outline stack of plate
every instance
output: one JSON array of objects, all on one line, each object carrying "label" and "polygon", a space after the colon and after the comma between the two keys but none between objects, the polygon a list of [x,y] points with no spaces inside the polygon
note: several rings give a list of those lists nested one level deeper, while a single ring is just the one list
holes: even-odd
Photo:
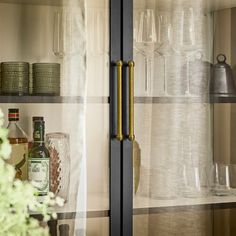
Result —
[{"label": "stack of plate", "polygon": [[29,90],[29,63],[25,62],[4,62],[2,63],[1,64],[1,77],[2,93],[4,94],[19,95],[23,95],[28,94]]},{"label": "stack of plate", "polygon": [[60,95],[60,64],[56,63],[34,63],[33,66],[33,94],[36,95]]}]

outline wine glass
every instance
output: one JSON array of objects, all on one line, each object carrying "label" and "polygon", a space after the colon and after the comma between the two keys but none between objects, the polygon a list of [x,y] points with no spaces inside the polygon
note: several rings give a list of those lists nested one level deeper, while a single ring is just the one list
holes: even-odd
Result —
[{"label": "wine glass", "polygon": [[173,54],[172,43],[172,30],[171,17],[171,13],[166,11],[159,11],[157,17],[158,21],[157,32],[158,32],[157,36],[157,42],[155,45],[155,52],[154,52],[157,56],[162,58],[164,66],[164,80],[163,89],[166,96],[168,95],[167,88],[167,63],[167,58]]},{"label": "wine glass", "polygon": [[65,56],[72,55],[77,55],[81,53],[83,53],[83,49],[85,49],[81,46],[83,41],[84,40],[78,40],[78,38],[81,38],[81,34],[84,33],[84,30],[81,26],[81,14],[74,9],[69,11],[65,9],[54,12],[54,17],[53,39],[53,52],[56,57],[60,57],[61,58]]},{"label": "wine glass", "polygon": [[173,29],[174,27],[173,34],[173,48],[177,53],[186,55],[185,56],[185,60],[187,61],[187,76],[187,86],[186,90],[185,95],[190,95],[190,84],[189,65],[193,54],[200,49],[197,43],[196,36],[195,22],[196,18],[193,7],[189,6],[185,6],[180,8],[178,6],[174,12],[173,17]]},{"label": "wine glass", "polygon": [[151,70],[150,65],[150,57],[153,52],[158,39],[157,40],[156,24],[154,10],[152,9],[147,9],[136,12],[135,16],[134,37],[134,48],[145,57],[145,92],[149,93],[150,89],[150,79],[151,75],[150,74]]},{"label": "wine glass", "polygon": [[104,9],[94,8],[96,9],[88,9],[87,12],[88,16],[87,21],[87,26],[88,32],[87,30],[88,44],[88,51],[89,55],[94,56],[102,55],[106,53],[107,53],[106,42],[108,37],[106,36],[107,28],[106,21],[107,23],[106,15],[106,11],[105,13]]},{"label": "wine glass", "polygon": [[63,33],[64,35],[63,28],[63,15],[62,11],[56,11],[54,14],[54,23],[53,40],[53,52],[56,57],[63,57],[64,55],[64,46],[63,37],[64,39]]},{"label": "wine glass", "polygon": [[175,41],[174,39],[173,45],[176,51],[181,52],[190,52],[195,50],[196,48],[196,41],[195,26],[195,22],[194,9],[191,7],[184,7],[175,11],[174,12],[174,30],[173,34]]}]

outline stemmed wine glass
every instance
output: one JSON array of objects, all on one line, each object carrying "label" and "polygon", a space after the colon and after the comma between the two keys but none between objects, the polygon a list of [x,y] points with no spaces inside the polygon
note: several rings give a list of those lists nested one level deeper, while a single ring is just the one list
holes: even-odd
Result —
[{"label": "stemmed wine glass", "polygon": [[87,12],[88,16],[87,23],[88,32],[87,30],[88,38],[88,46],[89,44],[88,51],[89,55],[96,56],[106,54],[108,54],[108,48],[106,48],[107,38],[108,38],[106,34],[107,32],[107,27],[106,23],[107,21],[106,17],[107,15],[104,9],[94,8],[96,9],[88,9]]},{"label": "stemmed wine glass", "polygon": [[63,12],[61,11],[56,11],[54,14],[54,22],[53,39],[53,52],[56,57],[63,57],[64,55],[64,38],[63,21]]},{"label": "stemmed wine glass", "polygon": [[195,16],[193,7],[189,6],[186,6],[181,8],[177,8],[174,12],[173,16],[174,20],[173,22],[174,26],[173,35],[174,40],[173,41],[173,48],[176,52],[180,54],[184,54],[185,57],[187,62],[187,88],[185,94],[186,95],[190,95],[190,71],[189,73],[190,62],[192,55],[197,51],[199,52],[200,48],[197,44],[196,36],[195,21]]},{"label": "stemmed wine glass", "polygon": [[157,34],[156,21],[154,11],[153,9],[147,9],[136,12],[135,18],[134,37],[134,48],[145,57],[145,92],[149,93],[150,89],[150,81],[151,77],[150,58],[151,56],[154,51],[155,47],[158,42]]},{"label": "stemmed wine glass", "polygon": [[173,53],[172,46],[172,29],[171,18],[171,14],[170,12],[160,11],[158,14],[157,19],[158,17],[158,39],[156,44],[154,53],[162,58],[164,62],[164,88],[163,88],[165,96],[169,95],[168,94],[167,89],[167,57]]}]

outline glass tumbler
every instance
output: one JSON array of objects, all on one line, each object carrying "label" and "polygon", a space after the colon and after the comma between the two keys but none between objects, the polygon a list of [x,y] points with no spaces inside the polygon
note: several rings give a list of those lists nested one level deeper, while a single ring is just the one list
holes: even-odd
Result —
[{"label": "glass tumbler", "polygon": [[215,195],[220,196],[236,195],[236,165],[234,164],[228,164],[228,165],[216,163],[214,165],[214,178],[213,191]]},{"label": "glass tumbler", "polygon": [[70,181],[70,160],[69,135],[65,133],[48,133],[46,136],[46,142],[49,150],[50,156],[50,191],[54,193],[55,195],[60,197],[64,199],[66,201],[68,200],[68,196]]},{"label": "glass tumbler", "polygon": [[230,170],[229,165],[215,163],[213,172],[214,176],[213,193],[218,196],[225,196],[230,195]]},{"label": "glass tumbler", "polygon": [[199,167],[199,166],[184,165],[182,175],[183,173],[183,189],[182,191],[183,197],[191,198],[195,198],[204,197],[210,194],[210,186],[211,178],[210,171],[210,167],[203,166]]},{"label": "glass tumbler", "polygon": [[234,195],[236,195],[236,164],[231,164],[229,168],[230,168],[230,188],[231,188],[230,192]]}]

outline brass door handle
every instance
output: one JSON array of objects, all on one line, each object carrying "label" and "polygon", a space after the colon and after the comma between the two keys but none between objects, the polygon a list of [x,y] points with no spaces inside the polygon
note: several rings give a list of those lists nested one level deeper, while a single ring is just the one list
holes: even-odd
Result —
[{"label": "brass door handle", "polygon": [[117,132],[116,139],[120,141],[124,140],[123,139],[122,124],[122,72],[123,62],[120,60],[116,62],[117,70]]},{"label": "brass door handle", "polygon": [[130,141],[133,141],[135,139],[134,130],[134,68],[135,64],[134,61],[130,61],[128,62],[129,72],[129,133],[128,137]]}]

